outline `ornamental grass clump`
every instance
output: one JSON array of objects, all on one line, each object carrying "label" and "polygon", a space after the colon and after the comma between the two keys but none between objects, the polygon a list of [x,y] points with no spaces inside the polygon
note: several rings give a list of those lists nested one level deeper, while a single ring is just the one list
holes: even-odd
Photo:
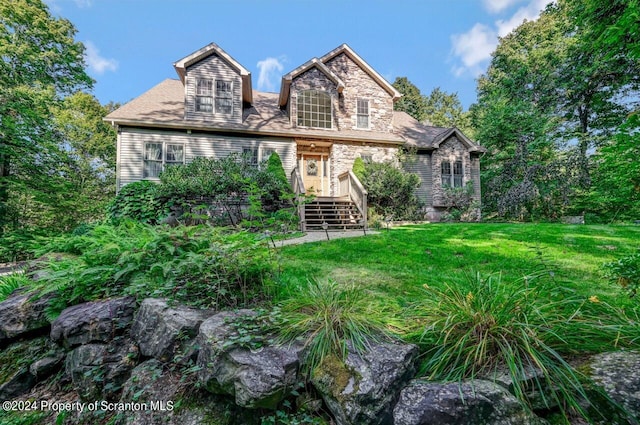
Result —
[{"label": "ornamental grass clump", "polygon": [[[534,392],[546,410],[558,407],[564,415],[577,414],[586,418],[591,410],[584,407],[584,403],[595,390],[589,383],[589,379],[570,365],[566,359],[567,353],[574,353],[580,348],[573,345],[578,341],[571,334],[579,330],[588,332],[593,340],[590,350],[602,351],[614,349],[622,334],[626,343],[635,343],[626,338],[634,330],[625,329],[623,321],[610,316],[611,322],[606,324],[591,314],[589,301],[580,300],[567,294],[559,296],[543,283],[537,284],[536,279],[526,278],[517,282],[504,282],[498,274],[484,278],[477,274],[471,278],[446,285],[442,288],[425,286],[425,296],[418,306],[417,316],[423,328],[414,336],[424,352],[423,375],[431,380],[456,381],[474,378],[490,379],[500,373],[507,373],[511,381],[510,389],[519,400],[529,408],[533,408],[531,396]],[[613,405],[612,401],[603,393],[597,398]]]},{"label": "ornamental grass clump", "polygon": [[341,284],[332,280],[309,280],[287,299],[280,303],[280,314],[279,333],[283,341],[301,340],[306,347],[305,364],[307,372],[311,372],[329,355],[335,355],[342,360],[347,356],[347,342],[357,351],[365,350],[371,342],[378,341],[388,336],[380,309],[371,300],[371,293],[353,284]]}]

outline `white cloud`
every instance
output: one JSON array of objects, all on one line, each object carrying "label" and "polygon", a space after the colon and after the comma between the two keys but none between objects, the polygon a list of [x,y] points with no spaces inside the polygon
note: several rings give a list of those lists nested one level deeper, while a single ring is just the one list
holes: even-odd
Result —
[{"label": "white cloud", "polygon": [[85,58],[87,62],[89,69],[93,71],[98,74],[102,74],[107,71],[116,71],[118,67],[118,62],[114,59],[108,59],[100,56],[99,51],[95,45],[90,41],[86,41],[84,44],[86,49],[85,54]]},{"label": "white cloud", "polygon": [[491,55],[497,44],[497,36],[496,32],[484,24],[476,23],[472,29],[465,33],[452,35],[451,40],[453,47],[453,54],[461,60],[463,65],[454,66],[454,74],[459,77],[466,72],[470,73],[474,76],[478,76],[482,71],[482,65]]},{"label": "white cloud", "polygon": [[[540,13],[552,0],[529,0],[528,4],[520,8],[508,18],[496,20],[492,25],[477,23],[466,33],[451,35],[452,53],[458,63],[453,66],[452,71],[457,77],[467,74],[477,77],[484,71],[498,43],[498,37],[504,37],[524,21],[537,19]],[[499,12],[523,0],[483,0],[485,7],[490,11]]]},{"label": "white cloud", "polygon": [[497,30],[499,37],[504,37],[514,29],[523,23],[524,20],[530,21],[538,18],[541,11],[551,2],[548,0],[533,0],[528,5],[517,10],[513,16],[506,20],[500,20],[496,21]]},{"label": "white cloud", "polygon": [[258,62],[257,66],[259,70],[259,75],[257,84],[258,90],[274,92],[276,89],[276,82],[281,75],[280,74],[283,70],[283,65],[280,60],[272,57],[269,57]]},{"label": "white cloud", "polygon": [[483,4],[486,10],[487,10],[491,13],[499,13],[512,6],[525,0],[483,0]]}]

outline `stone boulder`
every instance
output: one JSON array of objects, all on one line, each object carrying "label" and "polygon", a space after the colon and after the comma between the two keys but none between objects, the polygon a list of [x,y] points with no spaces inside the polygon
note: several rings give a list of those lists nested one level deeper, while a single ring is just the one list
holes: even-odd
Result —
[{"label": "stone boulder", "polygon": [[416,370],[415,366],[418,350],[415,345],[381,342],[372,344],[362,353],[358,354],[352,347],[348,345],[348,354],[344,362],[333,356],[328,356],[312,374],[312,383],[322,396],[338,424],[392,424],[392,409],[400,391],[415,374]]},{"label": "stone boulder", "polygon": [[123,297],[79,304],[65,309],[52,324],[50,337],[53,341],[61,343],[68,349],[78,345],[94,342],[108,342],[116,336],[123,334],[132,322],[135,308],[135,297]]},{"label": "stone boulder", "polygon": [[45,310],[55,295],[51,293],[40,296],[38,294],[19,289],[2,302],[0,302],[0,347],[18,337],[44,331],[49,327],[49,321],[46,319]]},{"label": "stone boulder", "polygon": [[526,410],[519,401],[504,388],[492,382],[483,380],[473,380],[460,383],[439,383],[415,380],[401,391],[399,400],[393,411],[394,425],[540,425],[546,423]]},{"label": "stone boulder", "polygon": [[177,370],[167,370],[159,360],[151,359],[140,364],[133,369],[130,377],[124,385],[120,403],[145,403],[150,409],[130,410],[122,413],[117,425],[199,425],[205,423],[226,424],[231,423],[229,417],[234,419],[234,423],[251,424],[260,422],[251,411],[239,408],[229,399],[214,395],[206,391],[190,388],[189,380]]},{"label": "stone boulder", "polygon": [[35,386],[36,382],[35,377],[30,373],[29,368],[23,367],[5,380],[5,382],[0,385],[0,401],[9,400],[25,393]]},{"label": "stone boulder", "polygon": [[[551,396],[551,391],[546,381],[542,370],[533,366],[529,366],[523,370],[519,377],[521,386],[526,389],[525,396],[532,410],[547,410],[552,409],[558,406],[557,400]],[[512,394],[516,394],[512,378],[508,371],[504,368],[499,368],[492,373],[482,378],[498,384],[508,390]]]},{"label": "stone boulder", "polygon": [[249,408],[276,408],[279,402],[283,400],[298,381],[299,358],[303,348],[299,345],[287,346],[266,346],[257,350],[253,350],[228,343],[238,333],[232,322],[256,315],[252,310],[240,310],[236,312],[221,312],[205,320],[200,327],[198,338],[200,349],[196,364],[201,368],[198,377],[207,390],[215,394],[228,394],[234,397],[237,405]]},{"label": "stone boulder", "polygon": [[188,345],[197,335],[200,325],[207,317],[211,316],[213,312],[206,310],[197,310],[181,306],[169,307],[166,300],[149,298],[142,301],[135,318],[131,330],[131,336],[139,345],[141,355],[148,357],[153,357],[164,362],[171,360],[177,352],[184,353],[189,351]]},{"label": "stone boulder", "polygon": [[78,394],[83,401],[105,400],[114,401],[118,399],[122,386],[128,379],[132,369],[136,366],[138,355],[137,347],[125,338],[116,338],[109,344],[88,344],[79,346],[67,354],[65,365],[66,372],[70,377]]},{"label": "stone boulder", "polygon": [[596,384],[602,387],[609,397],[625,409],[631,416],[630,423],[638,424],[638,419],[631,419],[632,418],[640,418],[640,352],[633,352],[617,351],[619,352],[604,353],[593,356],[589,363],[590,373],[591,377]]}]

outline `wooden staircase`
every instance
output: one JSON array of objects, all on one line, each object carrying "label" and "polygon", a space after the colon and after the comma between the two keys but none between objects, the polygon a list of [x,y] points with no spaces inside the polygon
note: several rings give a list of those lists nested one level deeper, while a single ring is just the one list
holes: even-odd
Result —
[{"label": "wooden staircase", "polygon": [[355,203],[350,200],[348,196],[342,197],[317,197],[311,202],[305,205],[305,212],[306,230],[323,230],[322,223],[327,222],[327,230],[334,231],[354,230],[363,228],[362,214],[359,211]]}]

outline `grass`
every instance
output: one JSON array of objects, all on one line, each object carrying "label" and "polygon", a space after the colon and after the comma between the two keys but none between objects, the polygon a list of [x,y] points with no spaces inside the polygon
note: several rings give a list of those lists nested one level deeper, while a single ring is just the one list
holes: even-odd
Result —
[{"label": "grass", "polygon": [[[333,279],[351,290],[359,288],[375,308],[375,319],[422,349],[422,375],[432,380],[453,381],[490,375],[495,371],[507,371],[514,393],[526,407],[533,408],[531,391],[542,395],[542,404],[548,409],[559,409],[561,419],[553,423],[566,423],[569,416],[577,415],[590,420],[605,406],[617,412],[618,407],[600,390],[593,409],[585,410],[580,401],[586,399],[591,387],[588,377],[568,363],[573,356],[622,348],[640,349],[640,304],[606,279],[602,265],[636,251],[640,242],[640,226],[572,226],[553,224],[430,224],[386,230],[375,236],[330,241],[282,248],[279,252],[281,271],[275,293],[281,304],[293,303],[308,298],[304,288],[309,279]],[[543,373],[531,382],[521,380],[532,368]],[[298,310],[309,311],[308,306]]]},{"label": "grass", "polygon": [[471,274],[478,272],[484,276],[500,273],[505,281],[515,281],[529,275],[546,271],[558,287],[568,289],[585,298],[596,296],[601,300],[621,307],[638,305],[634,300],[630,300],[616,286],[609,284],[602,272],[602,264],[634,252],[640,243],[640,226],[576,226],[556,224],[483,224],[432,224],[397,228],[383,231],[378,235],[283,247],[279,253],[282,265],[281,291],[285,297],[290,290],[314,277],[328,278],[347,283],[356,282],[403,306],[422,296],[422,285],[442,287],[444,283],[464,273]]}]

